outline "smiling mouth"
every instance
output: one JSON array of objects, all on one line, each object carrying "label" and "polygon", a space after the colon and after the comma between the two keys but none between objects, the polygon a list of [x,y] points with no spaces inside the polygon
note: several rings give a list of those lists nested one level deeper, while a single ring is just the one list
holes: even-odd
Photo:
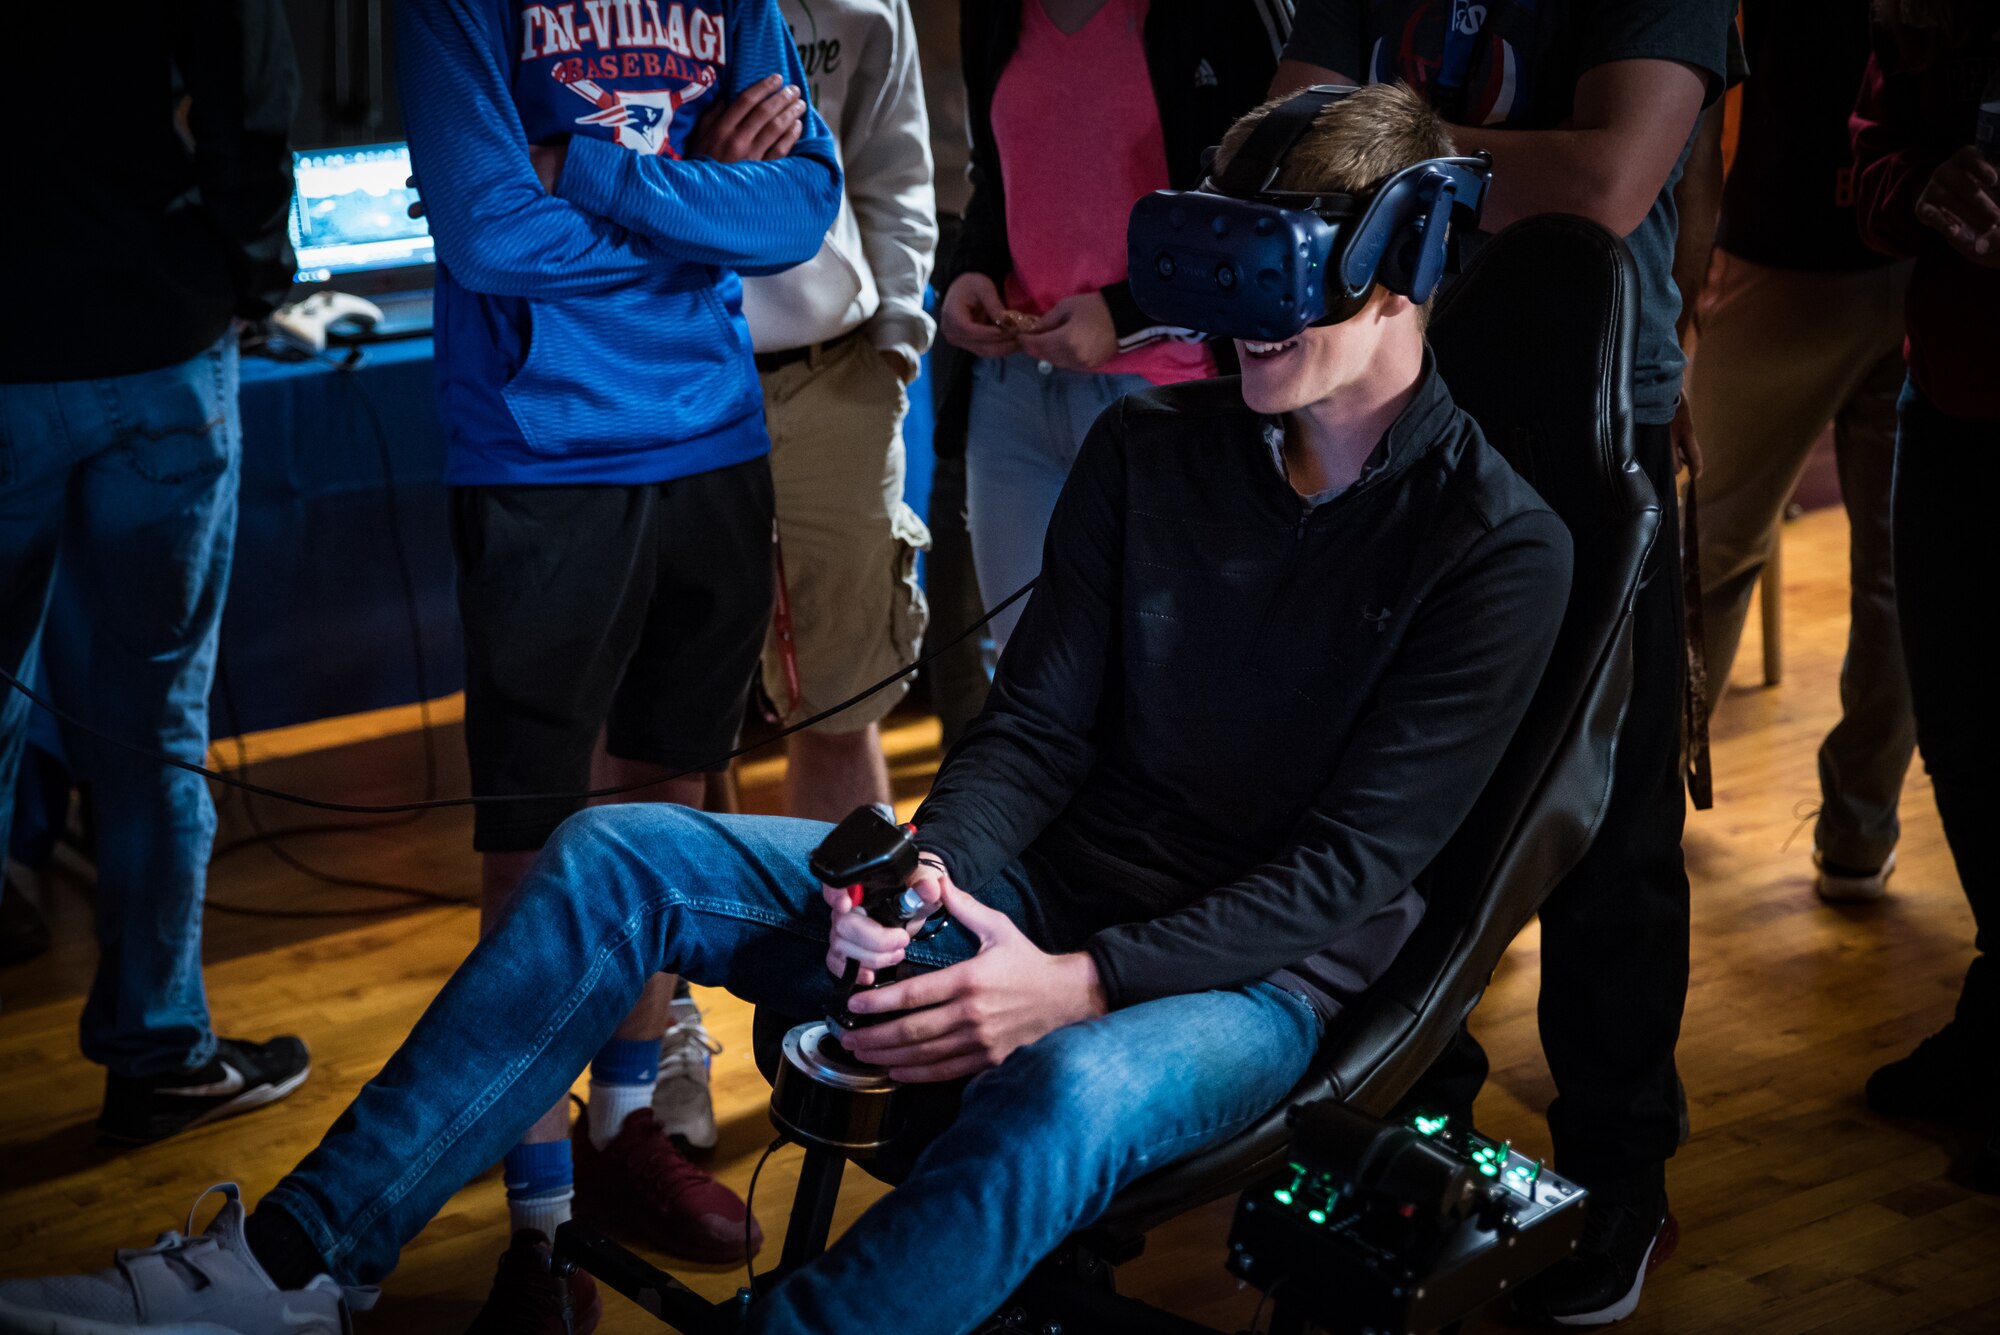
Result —
[{"label": "smiling mouth", "polygon": [[1245,354],[1254,360],[1265,360],[1280,356],[1297,346],[1299,340],[1295,338],[1281,343],[1265,343],[1245,341],[1243,347]]}]

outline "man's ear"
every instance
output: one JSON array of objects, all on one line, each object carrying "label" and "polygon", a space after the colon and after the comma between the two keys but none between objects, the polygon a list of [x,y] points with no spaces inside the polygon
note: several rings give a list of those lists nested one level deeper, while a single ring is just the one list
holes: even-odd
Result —
[{"label": "man's ear", "polygon": [[1359,317],[1385,322],[1405,316],[1418,308],[1405,296],[1392,292],[1385,286],[1378,283]]},{"label": "man's ear", "polygon": [[1428,321],[1428,305],[1420,305],[1403,296],[1378,285],[1376,292],[1360,317],[1379,320],[1379,332],[1386,337],[1395,337],[1398,330],[1412,329],[1420,340],[1424,337]]}]

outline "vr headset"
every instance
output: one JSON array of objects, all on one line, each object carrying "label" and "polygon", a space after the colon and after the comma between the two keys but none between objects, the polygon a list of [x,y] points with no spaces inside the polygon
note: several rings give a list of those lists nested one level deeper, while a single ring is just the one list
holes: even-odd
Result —
[{"label": "vr headset", "polygon": [[1272,190],[1286,154],[1324,108],[1356,91],[1352,87],[1320,85],[1307,88],[1267,114],[1219,176],[1207,175],[1196,191],[1156,191],[1135,204],[1128,226],[1128,280],[1139,309],[1159,322],[1214,335],[1281,343],[1309,326],[1339,323],[1362,309],[1377,283],[1420,304],[1429,299],[1449,266],[1451,222],[1475,228],[1491,174],[1488,155],[1430,159],[1394,173],[1364,195]]}]

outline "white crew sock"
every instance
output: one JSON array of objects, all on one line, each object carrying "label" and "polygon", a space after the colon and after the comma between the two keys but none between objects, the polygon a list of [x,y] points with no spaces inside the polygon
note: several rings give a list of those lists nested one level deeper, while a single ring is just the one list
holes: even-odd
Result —
[{"label": "white crew sock", "polygon": [[601,1151],[615,1138],[629,1114],[640,1109],[651,1109],[654,1095],[654,1083],[632,1084],[613,1084],[600,1081],[593,1076],[588,1085],[587,1127],[592,1146]]},{"label": "white crew sock", "polygon": [[518,1232],[524,1229],[534,1229],[553,1241],[558,1226],[571,1218],[573,1188],[565,1186],[557,1191],[525,1199],[508,1197],[508,1206],[511,1232]]}]

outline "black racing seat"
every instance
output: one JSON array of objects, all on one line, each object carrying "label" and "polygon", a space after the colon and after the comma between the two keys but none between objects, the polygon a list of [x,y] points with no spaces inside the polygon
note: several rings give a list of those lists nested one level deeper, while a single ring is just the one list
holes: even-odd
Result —
[{"label": "black racing seat", "polygon": [[[1631,386],[1639,299],[1635,264],[1621,241],[1594,223],[1570,216],[1544,216],[1517,223],[1490,239],[1438,301],[1429,335],[1440,370],[1456,400],[1570,527],[1576,554],[1571,597],[1552,657],[1516,736],[1463,826],[1420,879],[1428,907],[1423,920],[1385,976],[1330,1029],[1313,1072],[1285,1103],[1238,1137],[1155,1171],[1127,1187],[1099,1220],[1072,1240],[1090,1254],[1115,1261],[1136,1252],[1146,1231],[1184,1212],[1240,1190],[1284,1164],[1289,1136],[1284,1109],[1297,1101],[1332,1096],[1377,1116],[1389,1112],[1444,1049],[1477,1002],[1507,947],[1590,844],[1608,798],[1613,747],[1629,693],[1632,655],[1631,607],[1660,518],[1659,504],[1632,456]],[[759,1011],[756,1026],[759,1063],[770,1076],[788,1019]],[[902,1155],[865,1165],[892,1179]]]}]

